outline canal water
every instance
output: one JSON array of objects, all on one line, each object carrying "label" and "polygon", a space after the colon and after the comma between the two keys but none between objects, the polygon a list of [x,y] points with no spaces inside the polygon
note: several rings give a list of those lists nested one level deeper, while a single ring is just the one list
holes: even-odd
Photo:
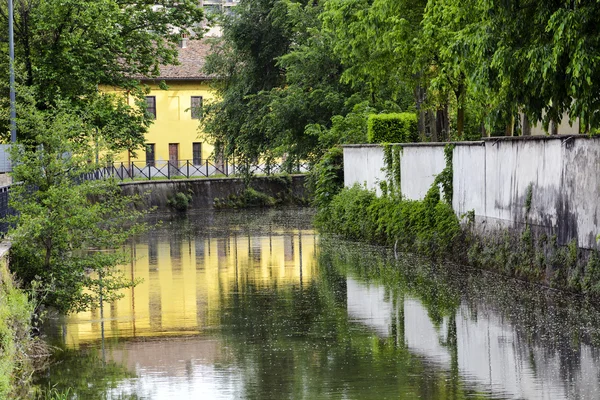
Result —
[{"label": "canal water", "polygon": [[103,306],[103,320],[98,310],[53,319],[46,331],[50,342],[60,348],[53,364],[38,379],[42,386],[66,389],[78,399],[520,399],[600,399],[600,311],[588,302],[485,272],[445,265],[379,248],[318,236],[311,226],[312,210],[301,209],[205,212],[182,217],[159,216],[164,222],[131,245],[136,261],[122,267],[125,274],[142,282],[133,289],[124,290],[122,299]]}]

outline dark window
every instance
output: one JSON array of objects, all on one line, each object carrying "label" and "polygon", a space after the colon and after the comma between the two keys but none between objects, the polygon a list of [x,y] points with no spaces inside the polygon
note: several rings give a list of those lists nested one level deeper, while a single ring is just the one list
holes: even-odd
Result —
[{"label": "dark window", "polygon": [[146,164],[149,166],[154,166],[155,164],[155,144],[147,144],[146,147]]},{"label": "dark window", "polygon": [[145,99],[146,99],[147,107],[147,111],[152,115],[153,119],[156,119],[157,114],[156,109],[156,97],[154,96],[146,96]]},{"label": "dark window", "polygon": [[202,117],[203,96],[191,96],[191,115],[192,119],[201,119]]},{"label": "dark window", "polygon": [[193,146],[193,164],[196,165],[201,165],[202,163],[202,144],[194,141]]}]

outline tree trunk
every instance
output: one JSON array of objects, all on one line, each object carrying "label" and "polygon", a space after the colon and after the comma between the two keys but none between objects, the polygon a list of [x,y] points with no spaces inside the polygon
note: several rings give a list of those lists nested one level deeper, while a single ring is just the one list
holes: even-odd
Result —
[{"label": "tree trunk", "polygon": [[531,136],[531,126],[529,122],[529,120],[526,114],[523,114],[522,121],[522,135],[525,136]]},{"label": "tree trunk", "polygon": [[436,115],[436,128],[439,141],[448,141],[448,118],[447,105],[443,108],[437,110]]},{"label": "tree trunk", "polygon": [[457,88],[455,92],[458,107],[457,114],[457,139],[462,140],[464,128],[464,120],[465,116],[464,103],[464,98],[465,86],[464,81],[465,79],[464,74],[460,73],[459,82]]},{"label": "tree trunk", "polygon": [[464,125],[465,112],[462,105],[459,105],[459,107],[457,113],[457,139],[461,141],[463,137]]},{"label": "tree trunk", "polygon": [[554,120],[552,120],[550,124],[550,134],[553,135],[558,135],[558,125],[556,121]]},{"label": "tree trunk", "polygon": [[426,114],[426,122],[427,126],[426,129],[429,129],[429,132],[431,139],[432,142],[437,142],[439,141],[439,137],[437,129],[436,117],[434,113],[431,111],[427,111]]},{"label": "tree trunk", "polygon": [[514,136],[514,126],[515,120],[514,115],[512,118],[511,116],[510,122],[506,127],[505,132],[505,136]]},{"label": "tree trunk", "polygon": [[422,109],[422,105],[425,99],[425,92],[423,88],[418,84],[414,93],[416,105],[417,114],[418,118],[418,131],[422,141],[426,141],[428,135],[426,130],[427,120],[427,111]]}]

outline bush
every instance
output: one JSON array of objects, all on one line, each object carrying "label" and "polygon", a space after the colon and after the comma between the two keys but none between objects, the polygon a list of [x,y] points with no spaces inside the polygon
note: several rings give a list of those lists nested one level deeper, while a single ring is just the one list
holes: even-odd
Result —
[{"label": "bush", "polygon": [[419,141],[417,118],[416,114],[412,113],[391,113],[389,114],[373,114],[369,116],[367,125],[368,143],[410,143]]},{"label": "bush", "polygon": [[320,208],[317,217],[317,226],[324,231],[340,234],[350,239],[365,240],[375,243],[393,245],[402,250],[418,251],[429,256],[451,256],[461,234],[460,224],[451,207],[440,199],[439,188],[434,184],[423,201],[406,200],[394,195],[378,197],[373,192],[356,185],[351,188],[346,188],[334,197],[327,207]]},{"label": "bush", "polygon": [[27,356],[32,340],[30,336],[30,324],[33,307],[29,301],[26,293],[15,287],[12,277],[8,271],[6,264],[2,259],[0,263],[0,398],[20,398],[20,392],[28,391],[29,379],[31,375],[31,363]]},{"label": "bush", "polygon": [[322,156],[322,157],[313,167],[308,175],[306,185],[310,193],[313,193],[313,204],[318,207],[325,207],[342,188],[344,180],[343,171],[343,152],[342,148],[337,146],[332,148]]},{"label": "bush", "polygon": [[276,199],[264,193],[249,187],[244,190],[244,191],[237,195],[233,194],[224,199],[214,198],[214,207],[218,209],[254,207],[269,207],[274,206],[278,203]]},{"label": "bush", "polygon": [[181,192],[177,192],[174,196],[168,198],[167,203],[168,205],[177,211],[183,212],[187,210],[192,199],[192,194],[186,194]]},{"label": "bush", "polygon": [[344,188],[340,193],[335,196],[327,207],[320,208],[316,218],[317,225],[326,231],[338,233],[350,239],[368,239],[374,234],[375,226],[369,218],[365,218],[365,212],[373,201],[377,199],[374,192],[365,189],[357,184],[351,188]]}]

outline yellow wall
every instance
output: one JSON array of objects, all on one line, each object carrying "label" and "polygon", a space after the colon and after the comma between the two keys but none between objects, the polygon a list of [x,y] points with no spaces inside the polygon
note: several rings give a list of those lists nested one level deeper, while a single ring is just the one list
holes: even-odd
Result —
[{"label": "yellow wall", "polygon": [[[214,94],[207,81],[179,81],[177,82],[167,82],[169,90],[162,90],[155,84],[149,84],[151,91],[148,96],[156,96],[156,111],[157,117],[146,135],[146,143],[155,143],[155,161],[169,161],[169,143],[179,143],[179,160],[192,160],[192,142],[202,142],[202,159],[204,160],[211,155],[213,147],[206,143],[199,129],[199,119],[191,119],[191,96],[203,96],[203,105],[214,98]],[[143,148],[136,152],[137,157],[131,157],[125,152],[115,158],[119,161],[138,161],[145,162],[145,152]],[[114,91],[114,89],[100,88],[105,91]]]}]

